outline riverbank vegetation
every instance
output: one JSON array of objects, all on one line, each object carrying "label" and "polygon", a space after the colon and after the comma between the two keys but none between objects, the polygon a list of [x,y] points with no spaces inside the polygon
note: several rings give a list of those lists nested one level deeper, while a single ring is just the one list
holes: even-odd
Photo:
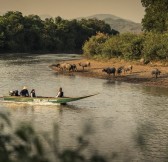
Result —
[{"label": "riverbank vegetation", "polygon": [[145,62],[153,60],[168,60],[168,33],[160,34],[162,33],[158,33],[146,32],[148,33],[136,34],[130,33],[126,33],[114,36],[109,36],[105,34],[101,33],[97,33],[97,35],[96,36],[92,36],[88,41],[86,41],[83,47],[84,56],[88,58],[95,58],[104,59],[119,58],[127,60],[137,60],[142,58],[146,61]]},{"label": "riverbank vegetation", "polygon": [[86,20],[87,19],[75,20],[77,19],[69,20],[65,20],[60,17],[52,18],[47,18],[43,20],[37,15],[33,15],[23,16],[21,12],[17,11],[10,11],[1,16],[0,17],[0,53],[9,52],[18,52],[22,53],[35,52],[39,52],[43,53],[48,52],[55,52],[53,53],[61,52],[59,53],[68,52],[81,52],[82,46],[84,42],[98,31],[111,35],[114,35],[118,33],[116,30],[110,28],[110,26],[103,21],[94,19],[90,19]]}]

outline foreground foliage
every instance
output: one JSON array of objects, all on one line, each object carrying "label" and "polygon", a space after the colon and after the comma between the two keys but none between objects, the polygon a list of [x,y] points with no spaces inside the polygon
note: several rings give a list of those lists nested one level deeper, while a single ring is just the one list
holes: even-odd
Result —
[{"label": "foreground foliage", "polygon": [[84,138],[82,137],[84,136],[79,136],[77,141],[78,141],[77,147],[74,149],[69,148],[67,149],[61,149],[59,146],[59,131],[58,126],[55,125],[52,137],[44,133],[39,135],[31,125],[26,123],[22,124],[15,129],[13,129],[12,125],[8,117],[8,114],[4,114],[0,113],[0,161],[3,162],[106,162],[107,160],[102,156],[96,153],[97,154],[91,154],[89,157],[83,154],[83,151],[87,149],[88,144],[88,140]]}]

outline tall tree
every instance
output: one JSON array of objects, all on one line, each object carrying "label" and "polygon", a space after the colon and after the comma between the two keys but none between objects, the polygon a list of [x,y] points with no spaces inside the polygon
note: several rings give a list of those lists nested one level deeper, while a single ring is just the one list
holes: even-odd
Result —
[{"label": "tall tree", "polygon": [[0,51],[4,49],[5,37],[5,32],[4,34],[5,28],[4,23],[4,19],[1,15],[0,17]]},{"label": "tall tree", "polygon": [[166,31],[168,31],[168,0],[141,0],[142,6],[145,7],[145,13],[146,11],[144,18],[142,20],[143,30],[145,31],[149,31],[162,33]]},{"label": "tall tree", "polygon": [[5,41],[5,45],[3,46],[9,50],[16,51],[21,47],[23,40],[23,27],[24,29],[23,23],[23,19],[24,19],[21,12],[15,11],[16,12],[12,11],[10,11],[5,14],[4,13],[3,19],[3,23],[5,27],[5,28],[4,32],[6,37]]},{"label": "tall tree", "polygon": [[26,46],[26,50],[29,51],[34,51],[42,49],[42,34],[44,29],[44,25],[42,20],[41,20],[39,16],[35,15],[29,15],[24,17],[24,41]]}]

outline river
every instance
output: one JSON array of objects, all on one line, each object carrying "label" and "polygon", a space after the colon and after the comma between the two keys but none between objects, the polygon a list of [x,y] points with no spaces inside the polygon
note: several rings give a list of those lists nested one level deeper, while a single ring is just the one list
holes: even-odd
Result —
[{"label": "river", "polygon": [[9,103],[0,102],[0,112],[9,112],[14,126],[21,122],[31,122],[38,131],[52,132],[53,124],[54,123],[58,124],[60,129],[60,139],[62,147],[75,147],[76,137],[81,134],[83,130],[89,127],[91,131],[90,138],[89,151],[99,151],[110,159],[115,155],[115,159],[112,161],[146,161],[159,162],[168,160],[168,90],[163,88],[151,87],[146,87],[139,85],[120,82],[116,82],[109,80],[82,77],[76,76],[72,74],[68,75],[60,75],[52,70],[47,66],[60,60],[76,59],[80,56],[73,54],[46,54],[42,55],[10,54],[0,54],[0,73],[1,79],[0,84],[1,96],[8,95],[9,90],[21,90],[23,86],[27,86],[30,90],[35,87],[37,95],[46,96],[55,96],[59,87],[63,87],[63,89],[65,96],[81,96],[90,94],[99,93],[98,95],[78,101],[72,102],[67,105],[62,106],[52,105],[41,105]]}]

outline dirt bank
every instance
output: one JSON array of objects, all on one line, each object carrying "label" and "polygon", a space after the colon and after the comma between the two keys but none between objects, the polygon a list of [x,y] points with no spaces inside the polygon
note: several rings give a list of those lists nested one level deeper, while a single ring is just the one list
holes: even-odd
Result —
[{"label": "dirt bank", "polygon": [[[74,72],[62,72],[57,68],[53,66],[52,69],[58,73],[65,75],[78,75],[86,77],[90,77],[106,79],[110,79],[118,81],[128,82],[131,83],[142,84],[146,86],[155,86],[168,88],[168,66],[164,66],[164,65],[158,62],[146,65],[142,65],[141,63],[137,62],[127,62],[123,60],[113,59],[106,61],[99,61],[82,59],[81,60],[77,60],[63,61],[72,64],[76,64],[78,70]],[[131,65],[133,66],[133,70],[132,73],[128,72],[119,76],[108,76],[106,73],[102,72],[102,69],[108,67],[113,67],[113,66],[117,68],[121,66],[129,66],[127,65]],[[156,79],[155,77],[152,77],[151,72],[153,68],[157,68],[161,71],[161,75]],[[85,61],[89,61],[91,65],[90,67],[86,67],[83,72],[81,65],[80,67],[79,65],[79,62],[87,62]]]}]

